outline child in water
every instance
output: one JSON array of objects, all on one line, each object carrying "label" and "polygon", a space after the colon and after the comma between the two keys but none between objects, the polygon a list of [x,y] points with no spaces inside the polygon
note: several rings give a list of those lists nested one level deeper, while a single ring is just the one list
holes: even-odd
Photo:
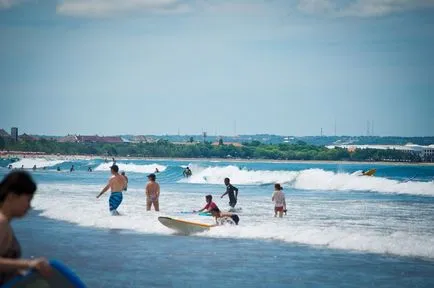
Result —
[{"label": "child in water", "polygon": [[195,210],[192,212],[201,212],[205,210],[208,212],[209,211],[213,209],[213,208],[217,208],[217,206],[212,200],[212,195],[206,195],[205,198],[207,204],[201,209],[197,211]]},{"label": "child in water", "polygon": [[277,215],[278,212],[281,219],[283,217],[283,213],[284,211],[286,215],[286,206],[285,195],[282,190],[284,190],[283,189],[280,184],[276,183],[275,186],[275,190],[272,195],[272,202],[273,200],[275,205],[274,210],[275,213],[274,216],[275,218]]},{"label": "child in water", "polygon": [[216,208],[212,208],[210,211],[213,217],[215,217],[216,223],[218,225],[222,225],[228,223],[234,225],[232,224],[238,225],[239,221],[239,219],[238,215],[233,213],[221,212],[218,207],[214,207]]}]

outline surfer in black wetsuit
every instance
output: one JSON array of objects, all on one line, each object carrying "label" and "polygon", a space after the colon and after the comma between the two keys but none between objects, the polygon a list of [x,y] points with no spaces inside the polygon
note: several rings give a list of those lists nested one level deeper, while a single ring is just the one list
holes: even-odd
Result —
[{"label": "surfer in black wetsuit", "polygon": [[227,194],[229,197],[229,206],[233,208],[234,208],[237,202],[238,194],[238,188],[237,188],[230,184],[230,179],[225,177],[224,182],[226,186],[226,192],[220,197],[222,198]]},{"label": "surfer in black wetsuit", "polygon": [[210,211],[213,217],[215,217],[216,223],[217,225],[230,224],[234,225],[232,224],[238,225],[239,221],[240,220],[238,215],[233,213],[221,212],[218,207],[215,207],[210,210]]}]

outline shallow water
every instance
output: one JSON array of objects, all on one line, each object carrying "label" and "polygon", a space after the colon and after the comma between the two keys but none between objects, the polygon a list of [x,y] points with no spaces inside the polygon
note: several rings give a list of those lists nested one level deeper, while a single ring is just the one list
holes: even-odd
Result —
[{"label": "shallow water", "polygon": [[[95,199],[109,177],[109,164],[100,159],[72,160],[54,163],[52,159],[24,159],[12,165],[19,167],[48,166],[31,172],[40,186],[32,204],[35,209],[28,218],[14,224],[28,256],[41,251],[56,251],[46,255],[57,258],[71,265],[91,287],[202,287],[243,286],[266,287],[311,286],[332,287],[432,287],[434,283],[434,166],[335,164],[192,161],[118,160],[120,169],[126,171],[129,180],[129,188],[119,209],[121,217],[111,217],[108,212],[108,195]],[[178,236],[158,222],[157,217],[161,215],[212,223],[211,217],[180,213],[203,207],[205,194],[212,194],[217,205],[226,211],[228,199],[219,197],[224,191],[224,177],[230,177],[233,184],[239,188],[240,225],[219,227],[191,236]],[[145,212],[144,187],[147,175],[158,167],[157,179],[161,185],[161,212]],[[273,205],[270,198],[275,181],[283,184],[288,204],[288,215],[282,219],[272,217]],[[377,168],[376,177],[356,176],[356,171]],[[188,164],[194,175],[188,179],[182,178],[182,171]],[[73,164],[76,170],[70,174],[68,169]],[[1,176],[9,171],[4,168],[0,168]],[[95,171],[87,172],[89,165]],[[62,172],[55,171],[58,165]]]}]

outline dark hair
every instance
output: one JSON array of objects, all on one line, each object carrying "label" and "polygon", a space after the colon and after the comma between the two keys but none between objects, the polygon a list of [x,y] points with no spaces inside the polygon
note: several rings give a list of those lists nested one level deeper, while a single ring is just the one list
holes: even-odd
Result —
[{"label": "dark hair", "polygon": [[153,174],[149,174],[147,177],[153,181],[157,180],[156,179],[156,175],[152,173]]},{"label": "dark hair", "polygon": [[208,199],[212,200],[212,195],[206,195],[205,198]]},{"label": "dark hair", "polygon": [[210,212],[215,212],[219,213],[220,211],[218,207],[215,207],[211,209]]},{"label": "dark hair", "polygon": [[28,173],[23,171],[14,171],[5,176],[0,183],[0,203],[3,203],[8,195],[12,193],[19,196],[22,195],[31,195],[33,196],[37,188],[36,184]]},{"label": "dark hair", "polygon": [[114,164],[115,165],[113,165],[109,168],[112,168],[110,169],[117,173],[119,171],[119,167],[118,166]]},{"label": "dark hair", "polygon": [[223,180],[226,181],[230,182],[230,179],[227,177]]},{"label": "dark hair", "polygon": [[274,185],[275,189],[276,190],[283,190],[283,189],[279,183],[277,183]]}]

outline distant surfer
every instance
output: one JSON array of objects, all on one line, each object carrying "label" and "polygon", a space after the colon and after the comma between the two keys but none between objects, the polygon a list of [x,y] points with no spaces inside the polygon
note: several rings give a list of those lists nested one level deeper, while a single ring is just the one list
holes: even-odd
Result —
[{"label": "distant surfer", "polygon": [[70,169],[70,172],[72,172],[76,169],[74,169],[74,165],[72,165]]},{"label": "distant surfer", "polygon": [[155,172],[153,173],[159,173],[160,172],[157,167],[156,169],[155,167]]},{"label": "distant surfer", "polygon": [[88,170],[88,172],[92,172],[92,169],[89,165]]},{"label": "distant surfer", "polygon": [[61,171],[60,167],[58,165],[57,170],[57,171]]},{"label": "distant surfer", "polygon": [[123,191],[127,191],[128,185],[128,178],[125,174],[125,171],[122,171],[121,174],[125,179],[125,186],[123,190]]},{"label": "distant surfer", "polygon": [[33,180],[30,175],[22,171],[13,171],[4,177],[0,184],[0,286],[4,284],[12,278],[20,274],[25,270],[35,269],[45,277],[51,275],[52,269],[46,259],[42,258],[30,259],[21,259],[22,253],[21,247],[10,223],[16,219],[24,217],[31,207],[30,205],[37,188],[36,184]]},{"label": "distant surfer", "polygon": [[282,219],[284,211],[286,215],[286,206],[285,195],[282,190],[284,190],[283,189],[280,184],[277,183],[274,185],[275,189],[275,190],[272,195],[272,201],[274,201],[274,217],[278,216],[277,215],[277,213],[279,213],[279,217]]},{"label": "distant surfer", "polygon": [[159,211],[159,205],[160,187],[158,183],[156,181],[156,175],[154,174],[149,174],[148,176],[148,180],[149,180],[145,188],[146,198],[146,203],[147,211],[151,210],[152,204],[154,207],[155,211]]},{"label": "distant surfer", "polygon": [[117,210],[123,199],[123,195],[122,192],[125,186],[126,181],[124,177],[118,173],[119,169],[117,165],[113,165],[109,168],[111,168],[111,173],[112,175],[109,180],[108,183],[98,195],[96,198],[98,198],[103,194],[110,188],[111,190],[111,194],[109,200],[109,210],[112,216],[113,215],[119,215],[119,212]]},{"label": "distant surfer", "polygon": [[210,211],[213,217],[215,217],[216,223],[217,225],[232,224],[238,225],[239,221],[240,220],[238,215],[233,213],[221,212],[218,207],[216,207],[210,210]]},{"label": "distant surfer", "polygon": [[213,209],[218,207],[217,206],[212,200],[212,195],[206,195],[205,198],[207,204],[201,209],[197,211],[192,211],[195,212],[201,212],[205,210],[207,210],[207,212],[208,212]]},{"label": "distant surfer", "polygon": [[183,174],[183,176],[188,178],[189,177],[192,175],[192,172],[188,166],[184,169]]},{"label": "distant surfer", "polygon": [[226,192],[220,197],[222,198],[226,195],[228,195],[229,199],[229,206],[233,208],[234,208],[237,202],[238,194],[238,188],[230,184],[230,180],[229,178],[225,178],[224,181],[225,186],[226,184]]}]

